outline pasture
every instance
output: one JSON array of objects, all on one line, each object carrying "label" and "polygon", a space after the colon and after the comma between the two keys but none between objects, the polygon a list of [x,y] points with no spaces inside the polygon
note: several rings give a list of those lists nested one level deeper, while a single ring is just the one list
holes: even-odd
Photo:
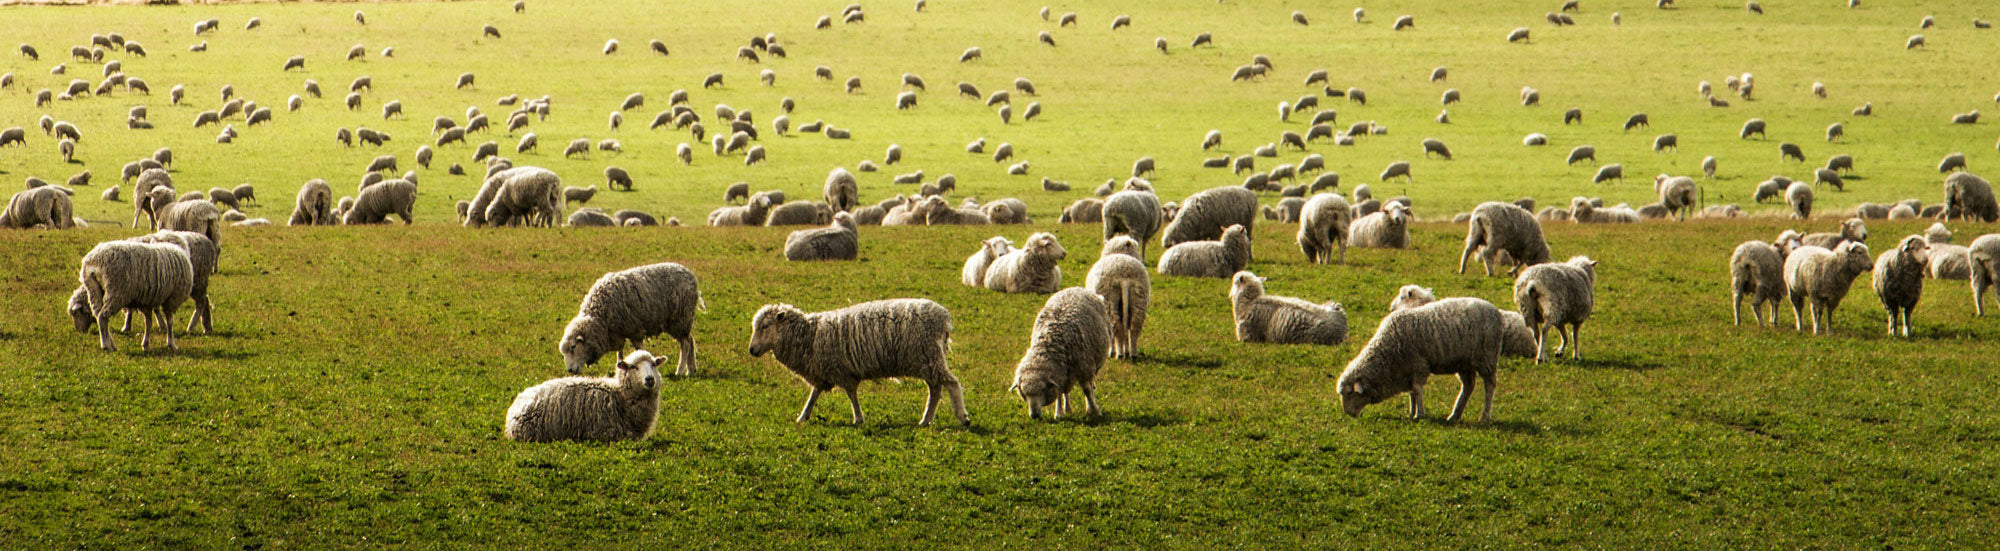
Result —
[{"label": "pasture", "polygon": [[[1072,28],[1035,15],[1042,2],[865,2],[865,23],[840,24],[841,2],[528,2],[525,14],[502,2],[0,8],[12,39],[38,47],[40,60],[1,54],[0,127],[27,127],[27,144],[0,148],[0,183],[94,172],[74,200],[89,229],[1,231],[0,539],[39,547],[630,546],[640,542],[711,546],[1207,546],[1964,547],[1994,541],[2000,414],[1991,406],[2000,324],[1974,315],[1966,283],[1928,279],[1910,339],[1887,337],[1869,274],[1857,279],[1829,334],[1729,324],[1727,258],[1736,244],[1789,230],[1830,231],[1860,202],[1941,201],[1937,159],[1964,151],[1975,174],[2000,165],[1992,124],[1949,124],[1950,115],[1988,107],[2000,85],[2000,34],[1970,25],[1992,7],[1976,1],[1775,2],[1760,16],[1729,0],[1683,0],[1663,11],[1650,0],[1582,0],[1574,27],[1543,23],[1561,1],[1370,2],[1360,24],[1348,3],[1077,2],[1047,5],[1080,18]],[[1065,244],[1064,286],[1081,285],[1103,237],[1097,224],[1056,224],[1061,208],[1150,155],[1163,202],[1243,179],[1200,160],[1249,151],[1305,127],[1310,111],[1280,122],[1275,106],[1308,94],[1338,113],[1339,126],[1374,120],[1388,132],[1256,159],[1261,170],[1319,152],[1343,185],[1413,198],[1410,250],[1349,249],[1345,265],[1307,265],[1293,240],[1294,225],[1259,219],[1252,266],[1273,294],[1344,303],[1351,334],[1337,347],[1235,343],[1226,280],[1154,277],[1153,308],[1138,360],[1110,360],[1099,380],[1104,417],[1032,421],[1008,387],[1044,295],[999,293],[958,285],[958,268],[984,237],[1052,232]],[[1427,393],[1431,419],[1409,421],[1400,395],[1347,418],[1334,384],[1405,283],[1514,308],[1511,278],[1454,273],[1466,228],[1448,220],[1484,201],[1651,203],[1657,173],[1697,176],[1709,204],[1739,203],[1746,217],[1606,226],[1543,222],[1556,259],[1585,254],[1601,262],[1581,360],[1502,359],[1493,423],[1441,421],[1458,386],[1444,377]],[[606,272],[671,260],[701,277],[700,372],[664,382],[658,424],[649,439],[615,444],[519,444],[501,437],[504,411],[519,390],[564,373],[556,343],[590,283]],[[104,353],[62,313],[83,254],[98,242],[131,237],[132,202],[99,200],[125,162],[172,147],[180,190],[255,184],[270,228],[225,228],[212,335],[182,335],[179,351],[140,351],[134,334]],[[774,360],[746,353],[752,313],[779,301],[814,312],[893,296],[931,298],[953,311],[951,366],[965,385],[972,426],[915,427],[925,388],[912,380],[863,385],[864,426],[847,424],[844,400],[829,396],[811,423],[793,423],[807,389]],[[861,227],[859,262],[785,263],[780,252],[789,228],[701,228],[733,181],[815,200],[828,169],[881,158],[890,143],[903,146],[903,162],[859,177],[863,205],[916,188],[888,182],[906,171],[957,175],[959,197],[1024,199],[1035,222],[1024,226]],[[512,134],[502,126],[443,148],[421,178],[415,225],[284,228],[293,193],[314,177],[349,196],[369,159],[393,153],[409,170],[437,115],[464,121],[468,106],[504,119],[504,95],[552,98],[552,115]],[[570,186],[602,185],[606,165],[631,171],[635,191],[599,191],[589,206],[677,217],[690,228],[460,228],[450,207],[480,187],[471,147],[492,139],[513,163],[551,168]],[[705,119],[716,103],[753,111],[770,159],[750,167],[680,130],[645,128],[678,88]],[[33,91],[101,77],[102,65],[64,55],[108,31],[145,44],[147,57],[106,53],[153,87],[34,106]],[[1773,174],[1805,179],[1835,153],[1857,160],[1845,192],[1822,188],[1814,220],[1785,219],[1783,204],[1751,202],[1751,188]],[[278,113],[226,145],[190,123],[227,86]],[[1037,85],[1005,125],[983,101],[954,96],[957,82],[1003,91],[1018,77]],[[1756,97],[1711,108],[1695,83],[1754,72]],[[851,140],[769,132],[787,96],[794,125],[819,119],[854,132]],[[1562,162],[1573,145],[1625,166],[1626,181],[1591,185],[1595,165]],[[35,123],[44,113],[82,129],[74,164]],[[1933,222],[1868,221],[1876,254]],[[1314,68],[1369,95],[1363,106],[1301,83]],[[619,139],[625,151],[565,159],[560,148],[572,138]],[[334,130],[365,126],[393,135],[386,146],[343,147]],[[789,56],[744,62],[736,49],[773,32]],[[1273,61],[1268,79],[1231,83],[1230,72],[1260,53]],[[894,108],[904,72],[928,81],[915,110]],[[1007,164],[963,151],[979,137],[1016,147]],[[326,89],[294,113],[282,106],[309,78]],[[631,92],[647,96],[616,131],[605,120]],[[1958,245],[1995,230],[1991,223],[1951,221]],[[340,105],[349,81],[373,77],[358,111]],[[1383,166],[1411,161],[1410,181],[1376,182]],[[133,105],[148,106],[155,130],[125,128]],[[1454,160],[1425,159],[1419,140],[1449,143]],[[1769,121],[1768,139],[1737,138],[1751,117]],[[1806,162],[1780,160],[1780,141],[1802,145]],[[1678,134],[1678,152],[1652,152],[1655,136]],[[526,131],[542,136],[538,152],[513,152]],[[1199,148],[1210,128],[1225,135],[1218,152]],[[1042,192],[1042,176],[1072,184],[1073,192]],[[1626,132],[1619,123],[1643,111],[1652,124]],[[1521,106],[1521,87],[1541,90],[1541,106]],[[1527,45],[1503,39],[1522,25],[1535,34]],[[387,101],[402,101],[406,117],[382,119]],[[1706,155],[1719,158],[1716,178],[1699,177]],[[197,37],[191,25],[213,17],[220,29]],[[696,150],[690,166],[673,158],[683,141]],[[1548,134],[1550,146],[1522,146],[1529,132]],[[461,72],[478,75],[472,90],[451,86]],[[1583,109],[1583,125],[1561,124],[1569,107]],[[306,56],[305,70],[279,70],[291,55]],[[1027,102],[1041,102],[1041,118],[1019,119]]]}]

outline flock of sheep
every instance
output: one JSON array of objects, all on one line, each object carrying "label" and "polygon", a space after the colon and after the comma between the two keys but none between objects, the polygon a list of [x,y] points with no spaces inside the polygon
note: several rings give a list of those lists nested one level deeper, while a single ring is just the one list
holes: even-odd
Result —
[{"label": "flock of sheep", "polygon": [[[1413,203],[1407,196],[1378,200],[1366,183],[1340,194],[1341,181],[1318,153],[1259,172],[1258,160],[1323,139],[1342,146],[1387,132],[1371,120],[1340,130],[1321,97],[1367,102],[1359,88],[1336,89],[1318,69],[1304,80],[1324,90],[1278,103],[1280,120],[1313,111],[1306,133],[1288,131],[1251,154],[1205,159],[1200,166],[1249,174],[1244,181],[1165,201],[1148,180],[1161,164],[1150,156],[1136,160],[1126,181],[1110,180],[1062,210],[1059,223],[1101,224],[1103,241],[1082,286],[1065,288],[1059,265],[1069,254],[1053,233],[1032,233],[1019,243],[1000,235],[969,245],[960,283],[997,292],[1050,294],[1035,320],[1012,386],[1035,417],[1069,414],[1069,392],[1081,389],[1088,414],[1100,413],[1095,377],[1107,359],[1138,356],[1156,277],[1229,278],[1236,339],[1247,342],[1336,346],[1349,338],[1346,310],[1340,303],[1267,294],[1267,280],[1251,271],[1256,223],[1297,225],[1295,242],[1310,264],[1344,264],[1348,247],[1409,249]],[[1429,289],[1407,285],[1336,383],[1346,414],[1408,392],[1411,416],[1423,417],[1423,390],[1431,375],[1457,375],[1462,387],[1448,419],[1458,420],[1477,385],[1485,392],[1481,420],[1488,420],[1501,355],[1548,360],[1547,332],[1557,333],[1556,356],[1581,357],[1580,327],[1594,314],[1597,261],[1582,255],[1558,262],[1542,233],[1544,222],[1625,223],[1649,219],[1739,216],[1737,205],[1703,206],[1697,178],[1661,174],[1653,180],[1658,202],[1634,208],[1582,196],[1537,210],[1534,199],[1486,202],[1451,219],[1468,227],[1458,273],[1477,256],[1487,276],[1514,276],[1513,312],[1476,298],[1438,297]],[[2000,233],[1958,247],[1941,221],[1995,222],[2000,214],[1988,182],[1968,172],[1963,154],[1945,158],[1942,202],[1859,206],[1838,232],[1784,235],[1740,245],[1728,261],[1737,322],[1746,297],[1755,321],[1777,323],[1779,302],[1791,303],[1796,329],[1830,332],[1834,312],[1860,273],[1872,271],[1891,334],[1909,335],[1909,318],[1927,279],[1969,279],[1980,315],[1986,290],[2000,284]],[[658,403],[661,359],[643,348],[646,340],[665,334],[679,343],[676,375],[691,375],[697,364],[692,328],[703,303],[695,273],[675,263],[659,263],[606,274],[589,289],[558,347],[572,376],[608,355],[617,359],[612,378],[558,378],[522,391],[506,414],[506,436],[523,441],[632,439],[650,434]],[[257,200],[254,187],[178,190],[171,174],[173,151],[165,148],[125,166],[136,228],[143,218],[153,233],[99,244],[83,257],[67,310],[79,332],[96,329],[102,349],[114,350],[112,316],[142,315],[143,349],[157,327],[175,349],[174,317],[190,299],[195,311],[185,330],[210,329],[209,277],[220,269],[223,227],[272,225],[241,210]],[[797,420],[808,420],[821,393],[837,387],[848,395],[854,423],[863,421],[856,391],[861,380],[912,377],[930,385],[922,423],[930,424],[940,397],[949,394],[957,421],[969,422],[960,384],[947,365],[952,327],[951,312],[933,301],[904,297],[814,313],[786,304],[766,305],[751,318],[750,355],[769,354],[811,389]],[[806,226],[787,237],[782,254],[789,261],[857,260],[862,226],[1032,224],[1027,203],[1017,198],[951,201],[958,178],[916,170],[892,178],[917,190],[864,204],[860,177],[841,166],[827,172],[819,202],[733,184],[706,221],[711,226]],[[455,209],[463,226],[678,226],[681,221],[631,209],[608,213],[586,206],[598,188],[566,186],[557,172],[504,158],[497,140],[471,147],[470,162],[485,168],[481,186]],[[396,155],[379,155],[367,165],[354,195],[340,198],[326,180],[309,180],[296,194],[289,226],[414,222],[419,175],[400,169]],[[687,90],[676,90],[648,128],[686,131],[694,144],[709,138],[714,155],[740,155],[744,164],[769,162],[752,110],[717,104],[710,119],[692,109]],[[496,102],[514,110],[494,119],[474,106],[460,119],[436,116],[433,143],[419,145],[413,158],[427,171],[441,151],[504,123],[510,134],[551,117],[553,98],[509,95]],[[0,214],[0,227],[61,229],[85,224],[75,214],[75,189],[92,183],[87,170],[59,186],[33,177]],[[36,104],[150,89],[103,56],[119,49],[143,57],[144,47],[113,33],[71,50],[75,59],[104,63],[105,81],[37,92]],[[1777,176],[1758,185],[1754,200],[1783,199],[1799,220],[1812,220],[1815,185],[1841,188],[1854,160],[1842,154],[1816,170],[1810,182]],[[193,126],[225,125],[216,140],[227,144],[244,127],[274,123],[272,110],[223,87],[221,108],[197,114]],[[1878,257],[1870,253],[1865,219],[1939,218],[1927,235],[1906,237]],[[821,120],[793,125],[794,101],[786,97],[768,129],[850,140],[852,133]],[[983,98],[1003,122],[1012,123],[1014,94],[1037,96],[1033,82],[1021,79]],[[44,116],[40,125],[67,159],[84,139],[78,126]],[[343,147],[382,147],[395,138],[376,129],[341,127],[332,133]],[[738,49],[739,60],[788,56],[785,45],[770,33]],[[978,138],[964,149],[1000,164],[1015,160],[1013,145]],[[624,149],[619,141],[576,138],[562,150],[564,158]],[[904,162],[903,148],[891,144],[880,162],[861,160],[854,172],[871,173]],[[1231,80],[1267,79],[1272,62],[1258,55]],[[607,119],[614,130],[648,98],[634,92]],[[344,105],[357,111],[374,80],[365,76],[352,81]],[[613,165],[602,172],[607,189],[632,189],[631,173]],[[1725,88],[1747,100],[1757,81],[1748,73],[1726,78]],[[1409,161],[1387,165],[1378,180],[1414,179]],[[1445,142],[1426,138],[1418,144],[1426,157],[1453,158]],[[152,125],[144,105],[130,109],[127,128],[142,132]],[[539,137],[530,130],[513,145],[517,156],[537,152]],[[0,130],[0,147],[27,144],[25,128]],[[1552,25],[1572,25],[1573,0],[1547,17]],[[1592,181],[1623,180],[1623,166],[1607,163]],[[863,8],[853,4],[837,16],[846,25],[866,21]],[[906,90],[896,96],[897,110],[919,108],[920,95]],[[1596,161],[1596,147],[1580,144],[1566,162]],[[1201,152],[1218,148],[1224,138],[1218,129],[1201,137]],[[1076,13],[1053,17],[1045,7],[1039,15],[1061,27],[1076,25]],[[1738,137],[1763,137],[1765,121],[1751,119]],[[1710,105],[1728,105],[1705,80],[1698,89]],[[1066,193],[1070,185],[1042,176],[1040,190]],[[380,108],[383,120],[406,116],[393,99]],[[905,73],[900,86],[925,91],[922,77]],[[673,158],[689,164],[694,146],[680,142]],[[1656,137],[1655,150],[1677,148],[1678,135]],[[982,99],[978,86],[961,81],[957,94]],[[1625,130],[1651,125],[1644,113],[1627,118]],[[1780,155],[1804,161],[1800,147],[1784,142]],[[218,20],[197,22],[196,35],[218,32]],[[1524,87],[1521,103],[1538,105],[1542,92]],[[972,46],[957,59],[979,63],[985,52]],[[1033,166],[1025,159],[1007,167],[1008,174],[1027,174]],[[320,83],[307,79],[303,94],[319,99]],[[1020,120],[1036,119],[1043,107],[1030,102]],[[1163,248],[1156,264],[1146,265],[1155,238]],[[307,59],[293,56],[279,71],[303,68]],[[477,86],[468,72],[453,82],[458,89]],[[1509,34],[1508,42],[1531,40],[1524,27]],[[1571,109],[1563,124],[1582,124],[1581,110]],[[186,88],[173,86],[169,101],[182,104]],[[1716,160],[1702,162],[1703,180],[1714,176]],[[1547,135],[1531,134],[1526,146],[1548,145]],[[1131,27],[1131,16],[1117,16],[1111,30]],[[294,94],[284,104],[297,112],[306,98]],[[1447,107],[1463,96],[1453,88],[1441,98]],[[1952,116],[1954,123],[1977,122],[1974,112]],[[1845,134],[1838,123],[1826,131],[1830,142]],[[669,56],[666,44],[653,39],[650,51]],[[1447,81],[1449,69],[1437,67],[1431,82]],[[1402,16],[1394,29],[1414,28],[1414,18]],[[499,38],[499,28],[486,24],[480,36]],[[819,66],[814,76],[831,82],[832,70]],[[39,60],[38,50],[23,44],[21,55]],[[766,68],[759,81],[770,86],[776,73]],[[1310,25],[1306,13],[1293,12],[1292,22]],[[1035,40],[1053,47],[1054,37],[1044,31]],[[1189,47],[1213,45],[1204,32]],[[115,184],[101,198],[122,200]],[[717,72],[702,87],[722,84]],[[348,59],[368,55],[357,45]]]}]

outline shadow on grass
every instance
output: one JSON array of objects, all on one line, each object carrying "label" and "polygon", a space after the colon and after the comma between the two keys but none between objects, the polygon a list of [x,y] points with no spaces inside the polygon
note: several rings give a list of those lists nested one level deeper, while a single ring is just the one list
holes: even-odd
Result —
[{"label": "shadow on grass", "polygon": [[1162,353],[1157,350],[1140,354],[1129,361],[1136,365],[1149,365],[1173,367],[1187,369],[1213,369],[1222,367],[1222,360],[1216,357],[1169,353]]},{"label": "shadow on grass", "polygon": [[135,354],[150,357],[164,357],[168,356],[204,360],[223,360],[236,361],[256,358],[260,354],[216,347],[189,347],[185,342],[177,342],[180,346],[179,351],[173,351],[157,345],[150,350]]},{"label": "shadow on grass", "polygon": [[1541,365],[1534,364],[1531,359],[1519,365],[1518,369],[1543,368],[1618,369],[1633,371],[1647,371],[1665,368],[1666,364],[1645,359],[1586,357],[1579,359],[1572,359],[1566,354],[1558,358],[1551,352],[1549,358]]}]

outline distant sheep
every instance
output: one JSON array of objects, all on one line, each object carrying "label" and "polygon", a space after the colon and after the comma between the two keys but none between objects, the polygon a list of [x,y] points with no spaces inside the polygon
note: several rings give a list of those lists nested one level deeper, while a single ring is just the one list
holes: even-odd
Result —
[{"label": "distant sheep", "polygon": [[1125,190],[1113,194],[1106,199],[1102,210],[1103,222],[1103,239],[1107,241],[1118,235],[1127,235],[1140,242],[1142,257],[1145,253],[1145,246],[1160,229],[1162,215],[1160,202],[1148,184],[1136,190],[1129,182]]},{"label": "distant sheep", "polygon": [[858,258],[858,233],[852,213],[842,211],[834,214],[831,225],[825,228],[795,231],[787,237],[784,249],[785,258],[790,261],[839,260],[853,260]]},{"label": "distant sheep", "polygon": [[1344,261],[1351,221],[1350,205],[1338,194],[1322,193],[1313,196],[1305,202],[1299,215],[1300,228],[1296,239],[1299,246],[1309,262],[1323,264]]}]

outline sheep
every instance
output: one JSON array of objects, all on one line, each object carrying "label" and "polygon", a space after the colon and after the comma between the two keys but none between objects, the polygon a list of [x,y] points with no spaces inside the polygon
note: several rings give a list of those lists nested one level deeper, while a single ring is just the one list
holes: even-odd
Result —
[{"label": "sheep", "polygon": [[237,198],[230,189],[217,187],[209,189],[207,196],[209,200],[217,205],[227,206],[233,210],[240,210],[240,206]]},{"label": "sheep", "polygon": [[[1180,242],[1214,238],[1220,236],[1226,227],[1232,225],[1241,225],[1248,234],[1253,228],[1258,212],[1258,202],[1255,192],[1240,187],[1224,186],[1203,191],[1190,196],[1182,202],[1182,211],[1165,229],[1162,236],[1163,247],[1171,248]],[[1107,225],[1109,221],[1110,207],[1107,203]],[[1229,277],[1227,273],[1213,277]]]},{"label": "sheep", "polygon": [[[1437,154],[1447,160],[1451,160],[1452,156],[1450,151],[1442,141],[1432,138],[1425,138],[1421,143],[1426,158],[1429,158],[1433,153]],[[1402,171],[1402,175],[1407,177],[1409,173],[1406,162]],[[1387,182],[1389,171],[1385,171],[1383,180]],[[1392,165],[1390,170],[1394,170],[1394,165]]]},{"label": "sheep", "polygon": [[1111,357],[1131,359],[1137,352],[1139,339],[1148,315],[1151,291],[1150,274],[1139,256],[1140,242],[1128,236],[1119,236],[1106,241],[1103,254],[1088,274],[1085,287],[1099,295],[1106,303],[1110,319]]},{"label": "sheep", "polygon": [[74,206],[70,190],[54,186],[43,186],[16,193],[9,200],[4,211],[0,211],[0,228],[31,228],[42,226],[57,229],[67,229],[79,226],[74,215]]},{"label": "sheep", "polygon": [[[110,335],[110,319],[113,314],[125,310],[138,310],[147,318],[141,344],[143,350],[150,347],[150,335],[157,314],[160,327],[166,332],[168,349],[178,350],[173,334],[172,319],[181,304],[189,300],[193,292],[195,275],[192,257],[187,250],[175,244],[113,241],[100,243],[82,258],[79,273],[80,290],[84,293],[90,315],[98,330],[101,348],[107,351],[117,351]],[[70,310],[79,330],[89,330],[79,311],[73,296]]]},{"label": "sheep", "polygon": [[1795,315],[1795,330],[1803,331],[1805,309],[1810,299],[1813,319],[1813,334],[1831,333],[1833,329],[1834,311],[1850,289],[1852,280],[1861,273],[1872,270],[1872,258],[1866,245],[1856,241],[1841,244],[1833,250],[1809,245],[1798,248],[1785,259],[1784,272],[1788,298]]},{"label": "sheep", "polygon": [[1413,17],[1410,15],[1402,15],[1395,19],[1392,26],[1392,30],[1401,30],[1414,27]]},{"label": "sheep", "polygon": [[1695,206],[1699,199],[1700,192],[1694,180],[1688,177],[1668,177],[1663,174],[1655,178],[1655,193],[1659,196],[1661,204],[1678,220],[1683,221],[1695,211]]},{"label": "sheep", "polygon": [[[1338,194],[1322,193],[1313,196],[1304,203],[1298,216],[1300,226],[1296,239],[1297,243],[1309,262],[1317,264],[1343,263],[1352,220],[1349,203]],[[1337,251],[1337,256],[1327,254]]]},{"label": "sheep", "polygon": [[725,207],[717,209],[708,216],[709,226],[760,226],[764,225],[774,201],[771,197],[760,193],[747,198],[745,206],[735,207]]},{"label": "sheep", "polygon": [[767,214],[764,225],[769,226],[798,225],[810,225],[827,223],[831,220],[832,212],[831,208],[825,204],[801,200],[774,205]]},{"label": "sheep", "polygon": [[821,393],[838,386],[848,394],[855,424],[861,424],[862,418],[857,392],[860,381],[891,377],[910,377],[925,380],[931,391],[920,425],[930,425],[940,393],[949,392],[955,415],[962,424],[970,424],[963,403],[961,386],[946,364],[951,328],[950,312],[936,303],[925,299],[896,299],[859,304],[835,311],[807,313],[787,304],[765,304],[753,317],[749,354],[759,358],[767,351],[811,388],[798,422],[810,421],[813,407]]},{"label": "sheep", "polygon": [[1814,246],[1831,250],[1836,248],[1839,244],[1848,241],[1866,242],[1868,235],[1867,229],[1863,220],[1858,218],[1851,218],[1842,222],[1840,233],[1815,233],[1804,236],[1801,240],[1802,245]]},{"label": "sheep", "polygon": [[1967,255],[1969,262],[1968,277],[1972,290],[1976,316],[1984,316],[1984,298],[1990,288],[2000,287],[2000,235],[1988,234],[1979,237],[1968,247],[1969,251]]},{"label": "sheep", "polygon": [[566,187],[562,189],[563,197],[566,203],[572,203],[580,206],[590,201],[594,196],[598,188],[594,185],[586,187]]},{"label": "sheep", "polygon": [[1142,184],[1136,188],[1129,181],[1125,190],[1113,194],[1106,199],[1102,209],[1103,239],[1108,240],[1117,235],[1127,235],[1140,242],[1143,256],[1146,245],[1161,228],[1161,206],[1157,197],[1143,180],[1132,180]]},{"label": "sheep", "polygon": [[1066,251],[1052,234],[1037,233],[1029,237],[1024,246],[993,259],[984,276],[984,286],[990,290],[1012,293],[1052,293],[1061,288],[1062,273],[1057,263],[1066,258]]},{"label": "sheep", "polygon": [[1534,332],[1537,352],[1535,360],[1538,364],[1544,362],[1545,331],[1553,326],[1563,341],[1554,352],[1559,358],[1567,348],[1572,359],[1580,359],[1580,325],[1591,316],[1593,308],[1594,267],[1599,263],[1583,256],[1576,256],[1563,263],[1546,263],[1532,266],[1522,271],[1514,287],[1514,298],[1526,324]]},{"label": "sheep", "polygon": [[614,227],[620,224],[610,216],[596,208],[581,208],[570,215],[565,223],[566,227]]},{"label": "sheep", "polygon": [[1769,322],[1775,326],[1778,322],[1778,308],[1786,293],[1786,286],[1783,275],[1786,252],[1792,244],[1782,242],[1777,246],[1761,241],[1744,242],[1736,248],[1729,261],[1731,283],[1733,324],[1741,325],[1740,316],[1742,303],[1746,296],[1750,298],[1753,318],[1761,328],[1765,324],[1764,305],[1769,305]]},{"label": "sheep", "polygon": [[1350,225],[1348,233],[1348,244],[1353,247],[1366,248],[1408,248],[1409,239],[1407,226],[1410,220],[1408,208],[1400,204],[1392,203],[1378,211],[1359,216]]},{"label": "sheep", "polygon": [[1530,29],[1526,27],[1518,27],[1511,31],[1507,36],[1507,42],[1511,43],[1515,42],[1530,43]]},{"label": "sheep", "polygon": [[1102,367],[1111,344],[1108,307],[1103,299],[1084,288],[1068,288],[1051,296],[1036,318],[1029,345],[1016,368],[1014,381],[1010,389],[1028,403],[1031,418],[1040,419],[1044,405],[1054,405],[1057,418],[1069,413],[1067,394],[1073,385],[1081,387],[1089,414],[1094,416],[1102,414],[1096,399],[1094,378]]},{"label": "sheep", "polygon": [[385,181],[361,190],[357,197],[355,207],[345,212],[341,222],[346,225],[386,223],[389,215],[393,214],[399,217],[408,225],[414,222],[413,209],[416,198],[416,186],[408,181],[398,179]]},{"label": "sheep", "polygon": [[1265,295],[1264,283],[1266,279],[1248,271],[1234,272],[1230,296],[1237,340],[1241,342],[1261,343],[1335,345],[1345,341],[1348,333],[1346,314],[1343,306],[1337,302],[1315,304],[1297,298]]},{"label": "sheep", "polygon": [[976,59],[980,59],[983,54],[982,50],[978,47],[970,47],[964,51],[958,59],[959,62],[964,63]]},{"label": "sheep", "polygon": [[785,258],[790,261],[839,260],[855,260],[858,256],[858,233],[852,213],[843,211],[833,214],[831,226],[824,228],[794,231],[787,236],[784,251]]},{"label": "sheep", "polygon": [[1499,357],[1504,346],[1504,318],[1493,304],[1474,298],[1449,298],[1422,306],[1394,311],[1384,317],[1375,335],[1347,366],[1337,381],[1343,413],[1357,418],[1364,408],[1406,391],[1410,392],[1410,416],[1419,420],[1424,414],[1422,394],[1428,374],[1458,374],[1462,386],[1448,421],[1458,421],[1473,392],[1475,376],[1484,381],[1485,404],[1480,421],[1490,421],[1491,403]]},{"label": "sheep", "polygon": [[1502,252],[1515,266],[1508,272],[1513,273],[1529,266],[1549,262],[1550,254],[1539,224],[1532,213],[1522,207],[1510,203],[1488,202],[1476,206],[1467,222],[1469,227],[1458,273],[1463,274],[1468,260],[1476,254],[1480,256],[1488,277],[1492,277],[1496,257]]},{"label": "sheep", "polygon": [[644,440],[651,434],[657,418],[660,375],[655,367],[659,360],[646,350],[636,350],[616,364],[615,375],[603,378],[569,377],[553,379],[522,391],[509,408],[503,431],[504,436],[511,440],[523,442]]},{"label": "sheep", "polygon": [[[214,242],[201,233],[167,230],[162,230],[151,234],[139,236],[127,241],[141,243],[163,243],[173,245],[188,253],[193,270],[189,294],[195,310],[189,321],[185,331],[192,334],[199,326],[203,334],[212,333],[211,304],[208,292],[210,275],[215,272],[220,250]],[[83,318],[78,318],[79,329],[87,330]],[[125,327],[129,327],[130,311],[126,311]],[[172,320],[168,317],[161,320],[163,325]],[[83,294],[84,289],[79,288],[79,295]]]},{"label": "sheep", "polygon": [[1656,153],[1670,150],[1677,151],[1677,135],[1673,134],[1665,134],[1657,136],[1653,143],[1653,149]]},{"label": "sheep", "polygon": [[1888,315],[1887,331],[1890,336],[1896,335],[1899,315],[1901,320],[1901,336],[1909,337],[1909,318],[1921,297],[1924,273],[1930,262],[1928,256],[1931,252],[1924,237],[1913,235],[1905,238],[1896,249],[1883,253],[1876,261],[1873,268],[1872,285]]},{"label": "sheep", "polygon": [[1939,163],[1938,168],[1938,173],[1950,173],[1955,170],[1959,171],[1963,171],[1967,169],[1966,156],[1961,152],[1955,152],[1944,157]]},{"label": "sheep", "polygon": [[[1409,162],[1404,161],[1397,161],[1389,164],[1380,175],[1380,181],[1386,182],[1393,178],[1401,177],[1408,181],[1412,179]],[[1427,157],[1430,151],[1427,144],[1426,147]],[[1449,156],[1448,151],[1445,155],[1448,160]]]},{"label": "sheep", "polygon": [[328,225],[338,222],[331,214],[331,188],[325,181],[320,179],[313,179],[303,185],[297,195],[295,202],[295,208],[288,222],[290,226]]},{"label": "sheep", "polygon": [[1650,127],[1650,123],[1648,115],[1644,113],[1635,113],[1629,117],[1623,126],[1623,130],[1628,132],[1636,127],[1643,126]]},{"label": "sheep", "polygon": [[980,249],[967,259],[961,273],[961,283],[967,286],[983,288],[986,274],[994,259],[1008,254],[1014,251],[1012,241],[998,235],[982,242]]},{"label": "sheep", "polygon": [[2000,203],[1996,203],[1990,184],[1982,178],[1968,172],[1959,172],[1946,177],[1943,184],[1944,192],[1943,213],[1938,217],[1942,220],[1965,219],[1972,219],[1990,223],[2000,219]]},{"label": "sheep", "polygon": [[1955,114],[1951,119],[1952,124],[1977,124],[1980,113],[1976,109],[1969,112],[1960,114]]},{"label": "sheep", "polygon": [[1226,278],[1247,267],[1251,259],[1251,242],[1247,228],[1241,225],[1232,225],[1224,229],[1218,241],[1187,241],[1168,247],[1160,259],[1157,270],[1163,276]]},{"label": "sheep", "polygon": [[1566,164],[1572,165],[1584,160],[1596,161],[1594,146],[1586,145],[1581,145],[1572,149],[1566,160]]},{"label": "sheep", "polygon": [[675,375],[690,376],[696,367],[696,344],[691,331],[697,309],[704,308],[695,274],[680,264],[659,263],[608,273],[599,278],[584,296],[577,315],[566,325],[559,349],[571,374],[578,374],[585,367],[595,363],[603,354],[620,351],[628,340],[634,349],[642,349],[645,340],[661,334],[672,336],[680,345],[680,354]]}]

